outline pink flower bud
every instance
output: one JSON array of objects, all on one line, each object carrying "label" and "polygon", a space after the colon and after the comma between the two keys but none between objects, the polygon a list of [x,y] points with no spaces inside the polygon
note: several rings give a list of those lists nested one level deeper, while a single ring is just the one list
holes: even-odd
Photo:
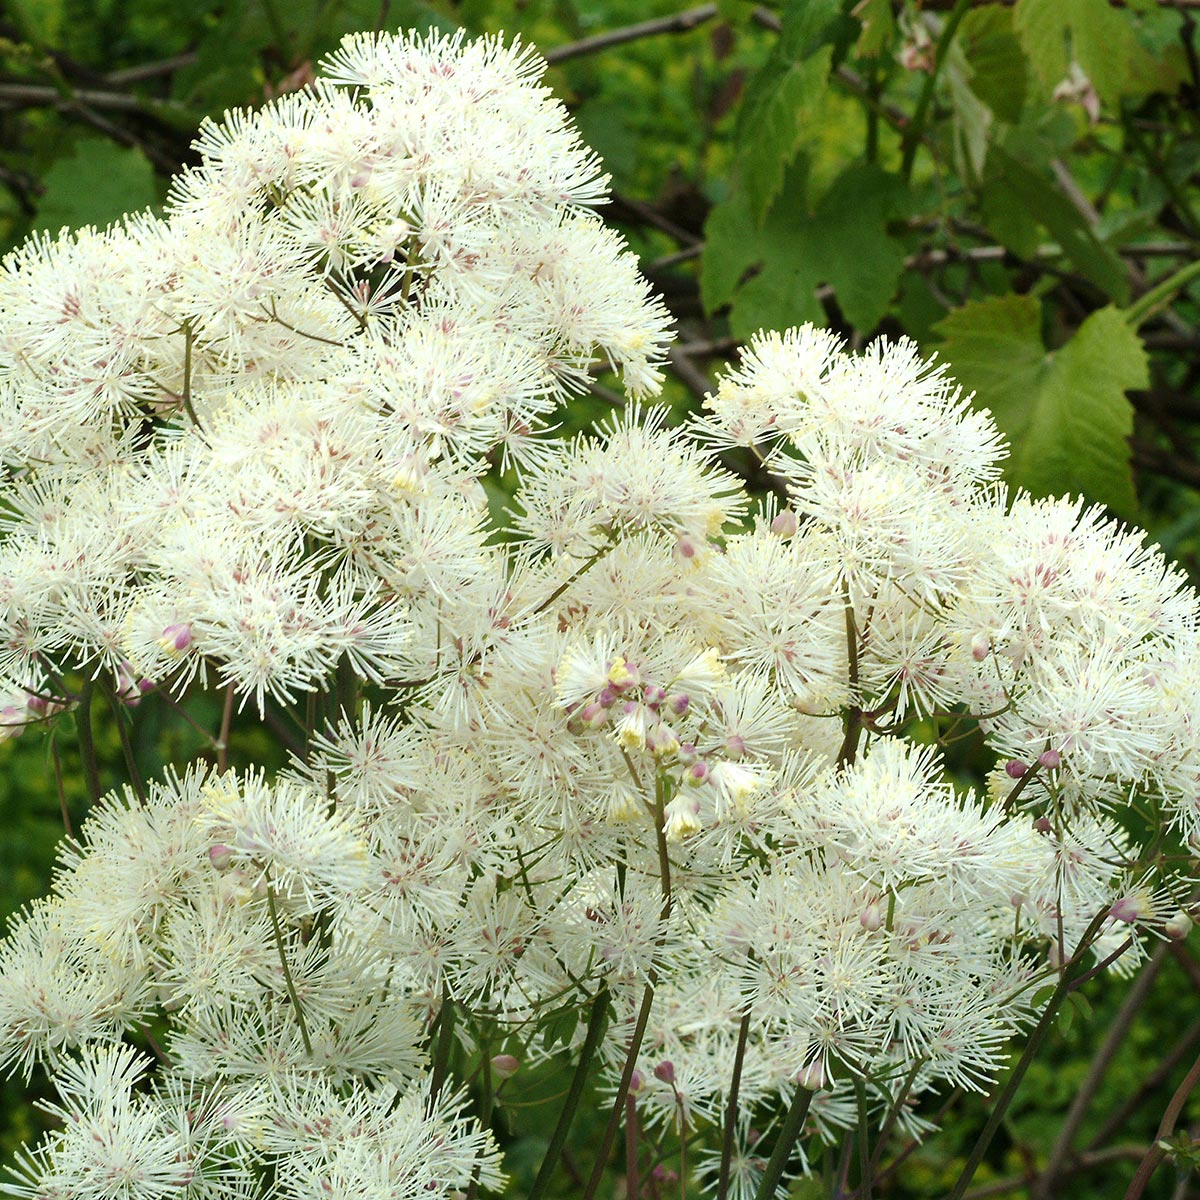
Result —
[{"label": "pink flower bud", "polygon": [[578,721],[583,728],[596,729],[604,725],[608,716],[608,710],[598,701],[592,701],[582,707],[576,715]]},{"label": "pink flower bud", "polygon": [[663,1082],[673,1086],[675,1082],[675,1070],[672,1062],[665,1060],[657,1064],[653,1069],[653,1073],[656,1078]]},{"label": "pink flower bud", "polygon": [[698,754],[695,745],[689,742],[681,744],[677,756],[681,764],[685,766],[690,766],[698,760]]},{"label": "pink flower bud", "polygon": [[815,1062],[803,1068],[795,1077],[795,1082],[801,1087],[811,1091],[816,1091],[825,1087],[827,1080],[826,1073],[823,1066],[820,1062]]},{"label": "pink flower bud", "polygon": [[1183,941],[1188,935],[1193,923],[1189,915],[1184,910],[1180,910],[1165,921],[1163,927],[1166,937],[1174,941]]},{"label": "pink flower bud", "polygon": [[778,513],[771,522],[771,532],[784,539],[791,538],[797,532],[798,522],[796,513],[788,508]]},{"label": "pink flower bud", "polygon": [[692,559],[696,553],[696,546],[694,542],[685,535],[681,535],[677,544],[677,549],[680,555],[685,559]]},{"label": "pink flower bud", "polygon": [[1052,749],[1048,749],[1040,754],[1038,758],[1039,764],[1044,768],[1050,770],[1057,769],[1061,764],[1062,759],[1058,751]]},{"label": "pink flower bud", "polygon": [[614,706],[619,698],[619,693],[612,686],[605,686],[598,695],[598,702],[605,708],[610,708]]},{"label": "pink flower bud", "polygon": [[211,865],[218,871],[226,871],[232,863],[234,855],[233,849],[222,843],[211,846],[208,853]]},{"label": "pink flower bud", "polygon": [[725,741],[725,748],[731,757],[740,758],[746,753],[746,747],[744,739],[740,734],[731,734]]},{"label": "pink flower bud", "polygon": [[1005,766],[1005,771],[1008,776],[1014,779],[1020,779],[1028,772],[1028,765],[1020,760],[1014,759],[1010,759]]},{"label": "pink flower bud", "polygon": [[499,1054],[491,1058],[491,1070],[493,1075],[502,1080],[510,1078],[517,1072],[521,1065],[520,1060],[510,1054]]},{"label": "pink flower bud", "polygon": [[1114,902],[1110,908],[1110,915],[1116,920],[1129,924],[1133,924],[1141,917],[1147,915],[1147,906],[1144,898],[1136,896],[1124,896]]},{"label": "pink flower bud", "polygon": [[986,635],[981,633],[976,635],[971,642],[971,653],[972,657],[975,661],[980,662],[987,658],[990,651],[990,640]]},{"label": "pink flower bud", "polygon": [[646,705],[654,709],[658,708],[666,698],[667,693],[664,688],[656,684],[647,684],[643,691],[643,700]]},{"label": "pink flower bud", "polygon": [[691,765],[685,775],[685,781],[690,784],[697,785],[704,783],[707,779],[709,775],[710,769],[706,761],[700,759]]},{"label": "pink flower bud", "polygon": [[860,924],[865,931],[872,932],[877,931],[883,926],[884,916],[881,906],[878,902],[873,902],[864,909],[860,916]]},{"label": "pink flower bud", "polygon": [[1043,816],[1034,821],[1034,829],[1041,834],[1049,834],[1052,830],[1051,822],[1047,817]]},{"label": "pink flower bud", "polygon": [[677,716],[682,716],[688,709],[690,705],[690,697],[685,693],[674,693],[666,698],[667,707]]},{"label": "pink flower bud", "polygon": [[159,646],[169,654],[182,654],[192,643],[194,639],[190,625],[183,623],[177,623],[166,626],[158,640]]},{"label": "pink flower bud", "polygon": [[635,1095],[641,1092],[644,1087],[645,1083],[644,1077],[639,1069],[635,1068],[631,1076],[629,1087],[629,1095]]}]

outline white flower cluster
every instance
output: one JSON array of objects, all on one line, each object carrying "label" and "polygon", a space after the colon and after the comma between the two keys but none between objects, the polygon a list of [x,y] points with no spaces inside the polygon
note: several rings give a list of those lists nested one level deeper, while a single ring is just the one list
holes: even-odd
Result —
[{"label": "white flower cluster", "polygon": [[[493,41],[366,36],[347,40],[318,86],[203,131],[202,166],[178,181],[167,216],[32,243],[6,261],[0,297],[0,663],[7,734],[86,704],[95,687],[129,710],[212,685],[276,718],[313,693],[305,748],[279,778],[196,766],[98,804],[62,859],[52,895],[15,919],[0,950],[0,1065],[54,1072],[63,1127],[21,1159],[12,1195],[134,1199],[441,1195],[500,1184],[500,1157],[430,1050],[451,1037],[460,1060],[483,1062],[501,1046],[537,1057],[543,1018],[602,999],[614,1012],[596,1059],[612,1086],[630,1062],[633,1103],[648,1123],[712,1130],[737,1086],[739,1195],[762,1165],[747,1148],[751,1121],[802,1087],[816,1091],[808,1127],[827,1135],[889,1108],[915,1130],[914,1098],[941,1082],[981,1087],[1086,934],[1097,959],[1136,960],[1144,931],[1179,926],[1172,881],[1146,875],[1123,814],[1148,808],[1177,841],[1200,840],[1198,600],[1153,548],[1075,503],[1004,495],[997,430],[906,342],[852,354],[814,328],[758,337],[689,430],[638,406],[574,442],[551,437],[550,422],[599,357],[619,369],[635,397],[657,389],[667,321],[620,244],[591,211],[606,181],[536,77],[539,60]],[[787,488],[788,508],[759,512],[713,454],[748,447]],[[480,480],[494,464],[513,464],[520,480],[505,540],[490,515]],[[965,732],[997,768],[981,787],[941,756]],[[632,1035],[647,997],[654,1000],[640,1045]],[[157,1048],[151,1066],[125,1039]]]}]

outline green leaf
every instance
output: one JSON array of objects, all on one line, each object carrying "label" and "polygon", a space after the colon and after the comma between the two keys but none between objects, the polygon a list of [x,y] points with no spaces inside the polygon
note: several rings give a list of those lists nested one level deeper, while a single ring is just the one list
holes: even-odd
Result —
[{"label": "green leaf", "polygon": [[891,0],[864,0],[854,8],[853,13],[861,24],[861,32],[856,48],[857,55],[867,57],[876,57],[886,52],[891,47],[896,25]]},{"label": "green leaf", "polygon": [[782,15],[778,51],[787,61],[801,61],[811,56],[821,47],[835,38],[840,30],[842,6],[841,0],[790,0]]},{"label": "green leaf", "polygon": [[807,118],[812,108],[820,98],[827,81],[832,57],[832,47],[824,46],[808,60],[777,66],[763,84],[751,107],[749,100],[744,110],[744,130],[739,147],[738,164],[741,180],[746,189],[756,223],[761,225],[771,205],[778,195],[787,169],[795,155],[808,124]]},{"label": "green leaf", "polygon": [[1129,291],[1128,275],[1119,257],[1099,239],[1083,215],[1047,176],[1030,166],[1008,148],[1015,143],[1007,142],[1003,145],[993,144],[988,157],[989,166],[981,197],[981,208],[989,228],[1002,243],[1022,257],[1031,257],[1036,250],[1036,231],[1029,222],[1035,221],[1046,229],[1079,273],[1120,306],[1128,303]]},{"label": "green leaf", "polygon": [[998,119],[1011,123],[1018,121],[1024,102],[1027,85],[1026,58],[1013,28],[1012,10],[1002,5],[993,3],[972,9],[965,16],[960,26],[958,40],[971,71],[970,88],[992,111]]},{"label": "green leaf", "polygon": [[871,331],[887,311],[903,268],[904,248],[887,232],[887,222],[902,213],[907,194],[897,178],[870,164],[853,164],[840,174],[812,214],[803,207],[803,160],[789,172],[788,184],[760,230],[741,192],[713,210],[706,228],[706,247],[701,280],[705,307],[711,312],[732,297],[731,327],[736,336],[746,337],[761,327],[786,327],[806,321],[822,322],[824,316],[815,291],[822,283],[832,287],[845,318],[858,329]]},{"label": "green leaf", "polygon": [[548,1014],[540,1023],[540,1029],[543,1045],[548,1052],[553,1051],[556,1045],[568,1046],[580,1019],[580,1011],[570,1006],[565,1006]]},{"label": "green leaf", "polygon": [[781,34],[769,60],[748,84],[738,123],[738,169],[756,224],[761,225],[782,186],[785,173],[795,157],[813,109],[822,96],[828,80],[834,48],[831,43],[838,30],[839,4],[834,0],[794,0],[783,16]]},{"label": "green leaf", "polygon": [[1128,439],[1132,431],[1133,411],[1125,390],[1148,385],[1147,360],[1142,343],[1118,310],[1110,306],[1091,315],[1059,351],[1047,352],[1040,333],[1040,306],[1033,297],[1009,295],[973,302],[951,314],[936,327],[945,340],[943,352],[952,374],[990,410],[1013,449],[1005,472],[1010,482],[1037,495],[1084,494],[1128,517],[1137,511],[1130,467]]},{"label": "green leaf", "polygon": [[1037,74],[1048,91],[1067,78],[1072,60],[1077,62],[1103,101],[1113,106],[1145,72],[1146,53],[1138,43],[1130,17],[1111,6],[1108,0],[1018,0],[1014,12],[1014,27]]},{"label": "green leaf", "polygon": [[979,97],[971,85],[971,69],[958,45],[953,45],[946,57],[942,72],[950,95],[953,117],[953,151],[956,170],[966,180],[976,185],[982,176],[989,146],[989,137],[994,117],[991,110]]},{"label": "green leaf", "polygon": [[36,227],[56,232],[64,226],[75,227],[90,224],[104,226],[125,214],[157,205],[159,198],[150,164],[137,149],[124,147],[98,136],[82,136],[76,142],[72,153],[57,160],[44,176],[45,190],[38,207]]},{"label": "green leaf", "polygon": [[980,405],[988,408],[1009,440],[1020,439],[1028,423],[1029,399],[1036,391],[1048,357],[1041,338],[1041,306],[1035,296],[1010,294],[969,303],[947,315],[934,329],[946,342],[938,353],[948,362],[950,371],[964,386],[975,392]]}]

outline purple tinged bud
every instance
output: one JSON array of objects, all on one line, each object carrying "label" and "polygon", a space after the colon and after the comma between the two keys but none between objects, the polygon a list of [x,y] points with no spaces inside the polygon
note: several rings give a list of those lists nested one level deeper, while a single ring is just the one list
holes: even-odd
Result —
[{"label": "purple tinged bud", "polygon": [[1005,771],[1008,776],[1014,779],[1019,779],[1025,776],[1028,770],[1028,764],[1016,759],[1010,759],[1005,766]]},{"label": "purple tinged bud", "polygon": [[980,662],[987,658],[990,651],[990,641],[987,636],[983,634],[979,634],[971,641],[971,651],[972,657],[975,661]]},{"label": "purple tinged bud", "polygon": [[629,1087],[629,1095],[637,1095],[644,1088],[645,1082],[644,1077],[639,1069],[635,1068],[631,1075]]},{"label": "purple tinged bud", "polygon": [[798,520],[796,513],[788,508],[778,513],[771,522],[771,531],[778,536],[785,539],[790,538],[797,532]]},{"label": "purple tinged bud", "polygon": [[811,1091],[816,1091],[825,1087],[827,1080],[825,1070],[820,1062],[814,1062],[798,1072],[794,1081],[801,1087]]},{"label": "purple tinged bud", "polygon": [[872,932],[877,931],[883,926],[884,916],[879,902],[873,902],[866,907],[860,916],[860,924],[865,931]]},{"label": "purple tinged bud", "polygon": [[1038,760],[1039,764],[1044,768],[1050,770],[1057,769],[1061,764],[1062,759],[1058,751],[1052,749],[1048,749],[1040,754]]},{"label": "purple tinged bud", "polygon": [[684,693],[675,693],[667,697],[666,704],[676,716],[681,716],[686,712],[690,705],[690,698],[688,694]]},{"label": "purple tinged bud", "polygon": [[654,1076],[661,1081],[673,1086],[676,1078],[673,1063],[668,1060],[664,1060],[655,1066],[653,1070]]},{"label": "purple tinged bud", "polygon": [[643,700],[646,705],[653,709],[657,709],[666,698],[667,694],[665,690],[659,685],[653,684],[649,684],[644,688],[643,695]]},{"label": "purple tinged bud", "polygon": [[1142,913],[1142,908],[1136,897],[1129,896],[1121,898],[1114,902],[1110,909],[1110,915],[1116,920],[1129,924],[1135,923]]},{"label": "purple tinged bud", "polygon": [[234,853],[232,848],[222,843],[211,846],[208,853],[211,865],[217,870],[223,872],[231,866]]},{"label": "purple tinged bud", "polygon": [[191,645],[194,639],[190,625],[182,623],[168,625],[160,635],[159,643],[167,652],[182,653]]},{"label": "purple tinged bud", "polygon": [[1038,818],[1034,823],[1034,829],[1041,834],[1049,834],[1052,830],[1051,822],[1047,817],[1043,816]]},{"label": "purple tinged bud", "polygon": [[26,700],[26,707],[31,712],[38,715],[44,715],[48,707],[48,701],[43,697],[27,693]]},{"label": "purple tinged bud", "polygon": [[681,744],[677,753],[677,756],[681,764],[685,766],[690,766],[698,760],[698,754],[695,745],[689,742]]},{"label": "purple tinged bud", "polygon": [[502,1080],[510,1079],[519,1069],[522,1063],[516,1057],[510,1054],[499,1054],[491,1058],[491,1066],[492,1074]]},{"label": "purple tinged bud", "polygon": [[579,723],[585,728],[596,729],[604,725],[608,716],[608,710],[598,701],[592,701],[581,708],[575,716]]},{"label": "purple tinged bud", "polygon": [[696,553],[696,546],[692,540],[686,536],[680,536],[677,546],[680,555],[685,559],[690,559],[694,557]]},{"label": "purple tinged bud", "polygon": [[1181,941],[1187,938],[1193,923],[1191,917],[1184,910],[1179,910],[1164,922],[1163,928],[1166,937],[1173,941]]},{"label": "purple tinged bud", "polygon": [[685,776],[686,782],[697,785],[705,782],[709,775],[710,771],[708,763],[701,759],[693,763],[689,768]]},{"label": "purple tinged bud", "polygon": [[726,749],[731,757],[740,758],[746,753],[746,747],[744,739],[740,734],[734,734],[726,739],[725,744]]},{"label": "purple tinged bud", "polygon": [[610,686],[605,686],[599,694],[598,701],[604,708],[610,708],[614,706],[619,698],[619,694],[616,689]]}]

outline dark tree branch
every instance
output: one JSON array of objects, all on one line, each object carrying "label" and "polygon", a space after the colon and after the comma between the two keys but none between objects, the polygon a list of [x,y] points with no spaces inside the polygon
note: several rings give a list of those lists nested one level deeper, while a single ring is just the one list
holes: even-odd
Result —
[{"label": "dark tree branch", "polygon": [[602,51],[615,46],[657,35],[689,32],[715,18],[719,12],[716,3],[709,3],[663,17],[645,21],[605,32],[551,49],[545,55],[546,61],[552,65],[573,58]]}]

